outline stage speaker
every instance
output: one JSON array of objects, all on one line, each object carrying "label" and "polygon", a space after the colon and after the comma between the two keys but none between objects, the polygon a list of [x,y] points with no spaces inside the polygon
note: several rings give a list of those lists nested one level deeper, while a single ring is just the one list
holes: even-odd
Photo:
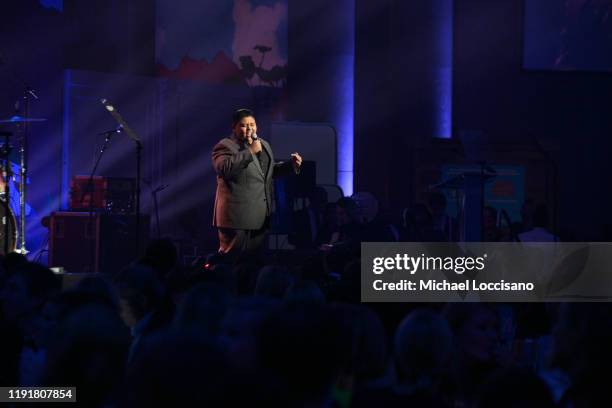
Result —
[{"label": "stage speaker", "polygon": [[[101,213],[95,213],[90,217],[89,212],[55,212],[51,214],[49,225],[49,267],[63,267],[66,272],[79,273],[85,273],[99,272],[112,273],[117,272],[139,257],[136,247],[136,219],[134,215],[125,215]],[[140,222],[139,248],[142,253],[148,242],[150,222],[149,217],[142,215]]]}]

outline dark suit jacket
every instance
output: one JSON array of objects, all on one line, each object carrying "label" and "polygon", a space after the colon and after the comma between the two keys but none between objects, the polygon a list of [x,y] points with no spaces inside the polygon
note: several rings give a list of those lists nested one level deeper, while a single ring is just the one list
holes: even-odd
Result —
[{"label": "dark suit jacket", "polygon": [[213,218],[213,227],[249,230],[259,230],[264,224],[266,217],[271,214],[273,197],[272,186],[273,177],[290,174],[292,170],[291,162],[284,162],[275,163],[272,149],[266,141],[260,138],[262,146],[262,154],[267,154],[269,158],[268,174],[264,174],[261,165],[245,144],[232,138],[225,138],[215,145],[212,154],[213,166],[217,175],[217,185]]}]

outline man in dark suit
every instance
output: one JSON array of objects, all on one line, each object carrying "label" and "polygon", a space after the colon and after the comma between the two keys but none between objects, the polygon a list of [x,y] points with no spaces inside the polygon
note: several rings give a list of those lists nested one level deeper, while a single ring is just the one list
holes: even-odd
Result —
[{"label": "man in dark suit", "polygon": [[257,137],[257,126],[253,112],[247,109],[239,109],[232,116],[232,135],[219,141],[212,150],[212,161],[217,177],[217,185],[213,219],[213,224],[218,230],[220,244],[219,253],[233,257],[254,252],[260,248],[264,242],[269,224],[269,218],[272,211],[272,177],[288,175],[293,171],[298,175],[302,160],[298,153],[292,153],[290,162],[275,162],[271,147],[266,141]]}]

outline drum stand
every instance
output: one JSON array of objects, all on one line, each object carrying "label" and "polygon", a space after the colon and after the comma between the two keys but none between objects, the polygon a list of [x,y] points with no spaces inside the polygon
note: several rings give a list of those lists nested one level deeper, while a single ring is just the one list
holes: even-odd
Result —
[{"label": "drum stand", "polygon": [[38,99],[38,97],[32,88],[30,88],[24,81],[23,104],[23,116],[25,120],[19,123],[20,137],[20,145],[19,149],[20,157],[20,173],[19,186],[20,200],[19,204],[20,208],[18,234],[18,241],[15,251],[25,256],[29,251],[26,248],[26,201],[28,169],[28,151],[29,121],[29,106],[31,97]]},{"label": "drum stand", "polygon": [[[4,123],[11,122],[19,125],[20,135],[20,178],[19,182],[20,204],[19,229],[18,238],[19,242],[15,251],[25,256],[28,252],[25,243],[25,238],[26,224],[25,220],[26,214],[26,188],[28,160],[28,144],[29,122],[33,121],[36,122],[47,120],[45,119],[33,119],[29,118],[30,98],[39,99],[34,89],[24,80],[22,76],[9,66],[14,81],[20,84],[23,88],[23,114],[22,118],[15,117],[15,120],[10,119],[2,122]],[[5,179],[7,191],[11,179]],[[10,206],[9,198],[7,195],[7,206]],[[18,112],[19,100],[16,105]],[[8,155],[6,158],[8,163]],[[10,174],[10,170],[6,170]]]},{"label": "drum stand", "polygon": [[[28,121],[21,124],[21,133],[19,153],[20,153],[20,173],[19,188],[20,198],[19,237],[19,242],[15,251],[25,256],[28,252],[26,248],[25,240],[26,232],[26,191],[27,169],[27,158],[28,146],[27,148],[29,125]],[[26,87],[23,98],[24,100],[24,117],[29,117],[29,109],[30,91],[29,87]]]},{"label": "drum stand", "polygon": [[11,149],[9,143],[12,133],[8,132],[0,132],[0,136],[5,136],[4,146],[0,151],[0,161],[3,165],[2,172],[2,176],[4,180],[4,198],[6,205],[6,211],[1,221],[3,224],[4,241],[2,250],[4,255],[8,254],[13,248],[9,244],[9,226],[10,222],[9,218],[10,198],[10,180],[12,175],[11,164],[9,159],[10,149]]}]

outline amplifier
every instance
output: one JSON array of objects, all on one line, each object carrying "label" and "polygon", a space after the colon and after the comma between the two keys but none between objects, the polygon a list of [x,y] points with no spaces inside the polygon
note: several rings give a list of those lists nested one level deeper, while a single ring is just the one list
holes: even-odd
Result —
[{"label": "amplifier", "polygon": [[[138,258],[136,246],[135,215],[95,213],[90,217],[89,212],[55,212],[50,215],[49,230],[49,267],[62,267],[68,272],[117,272]],[[148,243],[150,223],[149,216],[141,216],[139,244],[142,253]]]},{"label": "amplifier", "polygon": [[70,186],[70,209],[77,211],[89,211],[90,209],[120,214],[129,214],[134,212],[135,208],[135,179],[131,178],[115,178],[99,176],[95,176],[90,180],[90,176],[83,176],[77,175],[72,178]]}]

